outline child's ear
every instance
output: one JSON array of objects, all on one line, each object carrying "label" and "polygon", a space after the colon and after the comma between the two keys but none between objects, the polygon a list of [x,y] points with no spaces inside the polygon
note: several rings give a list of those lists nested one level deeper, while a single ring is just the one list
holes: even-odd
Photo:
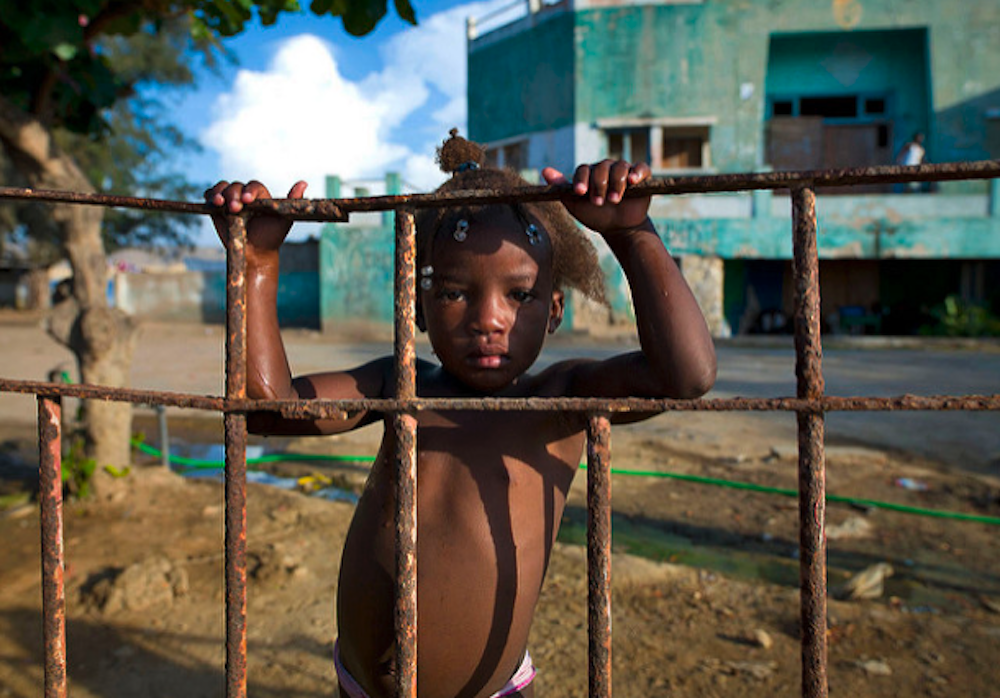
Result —
[{"label": "child's ear", "polygon": [[553,290],[548,321],[547,330],[548,334],[553,334],[561,324],[563,318],[565,307],[565,294],[560,290]]}]

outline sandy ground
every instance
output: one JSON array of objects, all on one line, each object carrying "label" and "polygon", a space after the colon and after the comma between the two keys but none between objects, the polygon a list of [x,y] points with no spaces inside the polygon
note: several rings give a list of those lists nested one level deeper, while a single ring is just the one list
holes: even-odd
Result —
[{"label": "sandy ground", "polygon": [[[613,678],[615,696],[800,696],[797,572],[797,507],[793,498],[663,478],[614,477]],[[151,457],[137,457],[137,467],[113,500],[69,502],[66,509],[68,659],[71,696],[215,696],[224,694],[223,531],[222,487],[215,481],[185,479],[162,470]],[[830,599],[829,678],[831,696],[990,696],[1000,681],[1000,540],[997,526],[834,503],[828,509],[830,587],[838,591],[851,576],[882,563],[894,571],[874,599]],[[269,486],[249,485],[249,693],[253,696],[335,696],[331,651],[335,625],[333,607],[339,552],[354,506]],[[30,495],[35,456],[33,398],[3,394],[0,398],[0,483],[4,497],[0,520],[0,696],[37,696],[43,689],[38,514]],[[615,428],[612,459],[616,468],[684,474],[795,489],[794,443],[786,433],[745,415],[679,415],[661,416],[635,428]],[[1000,482],[993,467],[969,468],[945,459],[868,445],[837,443],[828,450],[828,486],[835,494],[994,517],[1000,516]],[[587,684],[585,551],[579,544],[585,513],[585,476],[575,483],[532,632],[531,650],[539,669],[539,696],[585,696]],[[136,358],[134,386],[183,392],[222,393],[222,334],[219,328],[161,325],[144,328]],[[36,380],[71,357],[44,337],[33,318],[0,315],[0,376]],[[372,347],[333,344],[312,332],[288,334],[292,365],[305,370],[363,359]],[[254,440],[266,452],[372,454],[379,432],[372,428],[330,439]],[[365,468],[357,463],[285,462],[267,466],[273,475],[330,478],[349,491],[361,488]],[[210,415],[170,411],[171,450],[221,440],[220,422]],[[135,427],[156,445],[156,423],[149,409],[138,409]]]}]

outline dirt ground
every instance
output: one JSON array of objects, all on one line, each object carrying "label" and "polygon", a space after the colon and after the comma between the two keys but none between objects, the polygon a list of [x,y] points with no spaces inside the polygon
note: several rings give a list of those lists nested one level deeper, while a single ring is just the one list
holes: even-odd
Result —
[{"label": "dirt ground", "polygon": [[[615,696],[800,696],[797,571],[797,510],[795,498],[658,477],[614,477],[613,682]],[[66,503],[68,665],[71,696],[216,696],[224,694],[223,494],[219,482],[167,473],[153,457],[140,454],[121,491],[111,498]],[[831,502],[827,514],[830,576],[829,681],[832,696],[990,696],[1000,684],[1000,530],[995,525],[893,512],[885,509]],[[334,598],[340,551],[354,505],[253,482],[249,486],[249,695],[254,696],[334,696],[337,686],[330,657],[335,629]],[[31,400],[0,395],[0,538],[0,697],[35,697],[43,687],[38,508],[31,497],[37,460]],[[682,474],[795,489],[795,443],[783,441],[748,416],[677,414],[613,432],[614,468]],[[1000,517],[1000,479],[992,472],[969,473],[950,463],[853,444],[838,444],[828,449],[828,490],[837,495]],[[530,648],[538,668],[537,695],[549,698],[587,695],[586,554],[580,544],[585,513],[585,475],[575,482],[532,632]],[[221,334],[217,327],[179,331],[166,326],[144,330],[137,354],[136,386],[218,394],[221,389]],[[28,321],[0,316],[3,377],[42,379],[39,373],[68,359]],[[269,453],[371,455],[379,433],[373,428],[334,438],[253,440]],[[268,464],[267,472],[284,477],[329,479],[348,491],[358,491],[364,479],[364,464],[301,460]],[[210,415],[170,412],[171,452],[180,453],[189,444],[221,443],[221,423]],[[876,598],[842,600],[841,587],[855,574],[886,563],[893,572]],[[308,333],[289,333],[292,360],[323,352],[325,340]],[[135,428],[156,444],[156,421],[149,409],[138,409]],[[200,357],[182,370],[164,371],[177,356]]]}]

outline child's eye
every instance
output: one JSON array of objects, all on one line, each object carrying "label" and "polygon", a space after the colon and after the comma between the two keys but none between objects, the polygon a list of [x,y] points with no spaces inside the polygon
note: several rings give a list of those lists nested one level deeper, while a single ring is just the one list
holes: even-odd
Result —
[{"label": "child's eye", "polygon": [[455,289],[449,289],[445,288],[439,292],[438,297],[444,300],[456,302],[464,299],[465,295],[461,290]]},{"label": "child's eye", "polygon": [[515,290],[510,293],[512,299],[519,303],[525,303],[529,302],[535,298],[535,294],[533,292],[526,290]]}]

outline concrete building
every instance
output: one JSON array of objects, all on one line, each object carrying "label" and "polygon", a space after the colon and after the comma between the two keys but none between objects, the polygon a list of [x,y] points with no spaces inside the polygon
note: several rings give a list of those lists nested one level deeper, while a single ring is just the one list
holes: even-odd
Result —
[{"label": "concrete building", "polygon": [[[577,163],[610,157],[649,161],[658,176],[892,164],[901,148],[917,131],[925,135],[927,162],[966,161],[1000,158],[1000,5],[993,0],[963,2],[960,6],[933,0],[837,0],[809,3],[792,0],[561,0],[551,5],[532,0],[517,14],[470,19],[468,43],[469,136],[487,145],[496,164],[535,169],[550,164],[568,171]],[[932,310],[949,295],[1000,309],[1000,185],[979,180],[912,190],[907,187],[821,192],[818,204],[823,312],[829,330],[909,335],[934,321]],[[787,194],[758,192],[657,198],[651,213],[667,245],[680,260],[716,334],[781,331],[792,310],[790,208]],[[616,264],[607,267],[621,315],[628,296]]]},{"label": "concrete building", "polygon": [[[394,214],[390,212],[352,214],[348,223],[330,223],[323,226],[320,242],[319,269],[319,309],[321,328],[325,331],[364,337],[370,335],[381,336],[392,327],[394,312]],[[389,172],[384,179],[344,180],[337,176],[327,176],[325,195],[329,198],[346,198],[413,193],[413,188],[404,184],[398,173]]]}]

